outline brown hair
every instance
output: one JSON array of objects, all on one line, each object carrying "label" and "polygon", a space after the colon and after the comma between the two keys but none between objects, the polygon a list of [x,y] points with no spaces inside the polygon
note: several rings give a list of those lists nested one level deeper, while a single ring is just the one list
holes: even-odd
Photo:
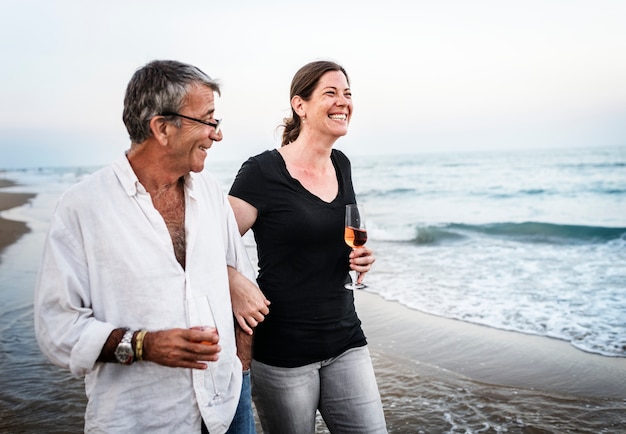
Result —
[{"label": "brown hair", "polygon": [[[348,75],[344,68],[340,65],[331,61],[315,61],[307,64],[300,68],[293,77],[290,90],[290,102],[295,95],[300,96],[303,100],[308,101],[317,86],[320,79],[324,74],[330,71],[341,71],[346,77],[349,85],[350,81]],[[284,118],[282,127],[284,128],[281,147],[287,145],[297,139],[300,133],[301,125],[301,119],[292,106],[292,114],[290,118]]]}]

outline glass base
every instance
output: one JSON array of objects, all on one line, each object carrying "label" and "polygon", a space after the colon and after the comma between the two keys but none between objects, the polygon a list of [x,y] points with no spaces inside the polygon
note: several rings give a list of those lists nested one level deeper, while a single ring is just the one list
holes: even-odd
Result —
[{"label": "glass base", "polygon": [[345,288],[350,290],[363,289],[367,287],[368,286],[362,283],[349,283],[344,285]]},{"label": "glass base", "polygon": [[363,289],[367,287],[368,286],[362,283],[357,283],[358,277],[358,273],[354,271],[349,271],[349,276],[351,280],[351,282],[345,284],[344,287],[347,289],[352,290],[359,289]]}]

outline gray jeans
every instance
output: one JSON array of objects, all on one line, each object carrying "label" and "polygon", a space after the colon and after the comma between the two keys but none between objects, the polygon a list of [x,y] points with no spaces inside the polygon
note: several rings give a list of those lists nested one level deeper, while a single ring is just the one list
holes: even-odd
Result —
[{"label": "gray jeans", "polygon": [[315,434],[316,409],[319,410],[331,433],[353,433],[357,434],[374,433],[387,433],[386,425],[381,401],[368,348],[360,347],[349,350],[335,358],[295,368],[284,368],[267,365],[253,360],[251,368],[252,376],[252,393],[259,418],[265,434]]}]

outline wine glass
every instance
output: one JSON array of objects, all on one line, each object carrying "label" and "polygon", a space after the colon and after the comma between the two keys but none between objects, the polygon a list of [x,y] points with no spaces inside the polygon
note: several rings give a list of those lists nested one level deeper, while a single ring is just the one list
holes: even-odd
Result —
[{"label": "wine glass", "polygon": [[[218,333],[216,323],[208,296],[201,296],[192,298],[187,300],[187,311],[190,328],[196,330],[208,331],[213,330]],[[213,362],[205,362],[211,379],[213,395],[207,406],[213,406],[223,403],[223,398],[217,387],[212,365]],[[216,345],[216,343],[205,341],[199,342],[206,345]],[[207,378],[205,376],[205,387],[206,383]]]},{"label": "wine glass", "polygon": [[[354,249],[364,245],[367,240],[367,232],[365,224],[365,219],[363,209],[356,204],[347,204],[345,212],[345,224],[344,239],[347,245]],[[362,289],[366,287],[366,285],[362,283],[357,283],[357,271],[350,271],[352,282],[345,284],[345,288],[351,290],[358,289]]]}]

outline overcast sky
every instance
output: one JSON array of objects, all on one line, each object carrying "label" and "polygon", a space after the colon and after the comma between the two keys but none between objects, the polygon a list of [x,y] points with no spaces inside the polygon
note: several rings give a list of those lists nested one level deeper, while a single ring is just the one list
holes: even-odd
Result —
[{"label": "overcast sky", "polygon": [[123,96],[127,82],[137,68],[156,57],[190,62],[221,82],[223,93],[217,104],[217,117],[223,117],[224,140],[214,145],[207,158],[238,161],[280,144],[276,128],[289,112],[289,84],[298,67],[312,60],[331,59],[343,64],[351,77],[355,110],[349,134],[335,144],[350,155],[379,153],[626,145],[626,0],[430,0],[357,0],[301,2],[294,0],[241,1],[87,0],[0,0],[0,168],[107,164],[128,148],[129,142],[121,118]]}]

